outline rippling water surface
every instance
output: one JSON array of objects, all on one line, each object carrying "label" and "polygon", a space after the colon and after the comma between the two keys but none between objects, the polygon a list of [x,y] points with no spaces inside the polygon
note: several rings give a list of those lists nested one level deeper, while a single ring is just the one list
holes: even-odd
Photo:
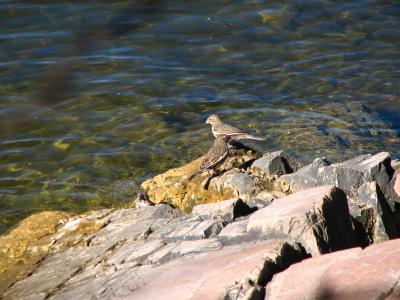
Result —
[{"label": "rippling water surface", "polygon": [[[400,97],[400,2],[391,1],[160,1],[157,15],[137,15],[135,1],[4,1],[0,2],[0,201],[0,233],[23,217],[35,211],[57,209],[77,212],[120,204],[131,199],[144,179],[195,158],[205,151],[212,141],[210,130],[204,122],[209,113],[219,113],[224,120],[250,132],[267,136],[267,142],[248,142],[252,146],[262,151],[290,149],[305,163],[320,155],[335,161],[366,152],[390,151],[394,157],[399,157]],[[115,19],[123,30],[113,32],[104,26]],[[145,25],[132,27],[132,23],[142,21]],[[68,83],[68,89],[63,91],[61,83]]]}]

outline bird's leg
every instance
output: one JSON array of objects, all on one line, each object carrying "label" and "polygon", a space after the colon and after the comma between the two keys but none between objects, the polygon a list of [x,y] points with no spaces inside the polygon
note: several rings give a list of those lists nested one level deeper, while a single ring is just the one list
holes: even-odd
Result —
[{"label": "bird's leg", "polygon": [[208,190],[208,187],[212,178],[213,178],[212,173],[210,175],[210,170],[207,170],[207,177],[205,181],[203,181],[204,185],[203,183],[202,185],[205,190]]},{"label": "bird's leg", "polygon": [[209,184],[210,184],[212,179],[219,176],[222,172],[219,172],[215,171],[210,174],[208,174],[207,181],[205,182],[204,189],[207,190],[208,190]]}]

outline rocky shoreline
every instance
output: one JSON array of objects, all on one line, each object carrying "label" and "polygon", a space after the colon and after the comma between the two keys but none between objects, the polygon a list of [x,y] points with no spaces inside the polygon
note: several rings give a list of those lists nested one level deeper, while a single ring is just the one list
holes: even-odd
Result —
[{"label": "rocky shoreline", "polygon": [[317,158],[310,164],[304,166],[290,154],[284,151],[262,154],[239,143],[233,143],[230,156],[223,164],[224,172],[219,176],[212,178],[207,190],[202,184],[205,176],[199,176],[192,181],[186,180],[201,163],[201,158],[179,168],[170,170],[144,182],[142,188],[157,205],[146,207],[114,210],[108,209],[77,216],[54,212],[44,212],[29,217],[0,239],[0,294],[3,299],[111,299],[115,298],[142,299],[400,299],[400,257],[397,252],[400,245],[400,178],[396,171],[400,166],[399,161],[393,161],[387,152],[362,155],[343,162],[333,163],[324,158]]}]

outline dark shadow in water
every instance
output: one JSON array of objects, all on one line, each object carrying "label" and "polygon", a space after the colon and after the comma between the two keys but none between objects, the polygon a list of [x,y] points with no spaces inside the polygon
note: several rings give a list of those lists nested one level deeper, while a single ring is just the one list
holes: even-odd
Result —
[{"label": "dark shadow in water", "polygon": [[112,39],[124,34],[131,33],[160,20],[160,14],[163,10],[164,1],[160,0],[137,1],[129,8],[119,12],[115,18],[108,22],[98,22],[94,24],[90,24],[85,28],[80,28],[74,35],[67,50],[60,54],[59,63],[45,71],[45,74],[40,81],[45,85],[36,93],[27,100],[34,106],[27,109],[22,108],[13,114],[10,126],[6,126],[7,130],[6,134],[9,135],[28,122],[35,113],[33,107],[50,107],[65,101],[69,93],[76,90],[71,74],[84,57],[101,42]]}]

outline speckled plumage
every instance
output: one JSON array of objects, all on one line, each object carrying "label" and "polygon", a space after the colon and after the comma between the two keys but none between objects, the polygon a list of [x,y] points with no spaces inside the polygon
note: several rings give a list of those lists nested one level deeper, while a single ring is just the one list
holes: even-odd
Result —
[{"label": "speckled plumage", "polygon": [[191,180],[195,176],[199,174],[209,170],[213,170],[222,163],[229,155],[229,151],[227,142],[229,141],[230,137],[228,136],[220,136],[215,139],[213,144],[205,156],[200,166],[198,171],[191,176],[188,180]]},{"label": "speckled plumage", "polygon": [[212,128],[212,132],[215,137],[224,136],[229,136],[232,140],[246,139],[261,140],[265,140],[265,138],[257,136],[251,135],[243,131],[242,130],[230,125],[223,122],[222,122],[218,116],[214,114],[212,114],[207,118],[206,123],[207,123],[211,124]]}]

